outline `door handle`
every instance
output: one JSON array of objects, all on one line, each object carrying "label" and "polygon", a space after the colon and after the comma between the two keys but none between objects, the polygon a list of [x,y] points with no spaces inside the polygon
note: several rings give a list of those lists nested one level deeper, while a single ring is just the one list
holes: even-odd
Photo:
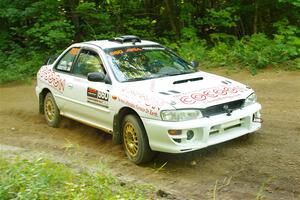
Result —
[{"label": "door handle", "polygon": [[68,86],[68,88],[72,89],[73,88],[73,84],[70,83],[66,86]]}]

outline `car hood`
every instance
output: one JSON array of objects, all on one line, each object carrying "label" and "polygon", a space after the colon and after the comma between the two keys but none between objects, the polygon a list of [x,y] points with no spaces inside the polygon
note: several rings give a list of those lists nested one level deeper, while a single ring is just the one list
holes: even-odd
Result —
[{"label": "car hood", "polygon": [[253,91],[252,89],[242,84],[224,77],[219,76],[204,72],[198,72],[196,73],[166,77],[134,82],[124,83],[122,89],[122,97],[139,105],[145,105],[158,109],[156,110],[167,109],[202,108],[205,108],[210,106],[247,98]]}]

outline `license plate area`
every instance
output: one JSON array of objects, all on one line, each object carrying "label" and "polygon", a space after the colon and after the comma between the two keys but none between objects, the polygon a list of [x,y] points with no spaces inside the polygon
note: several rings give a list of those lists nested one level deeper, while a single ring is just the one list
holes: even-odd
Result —
[{"label": "license plate area", "polygon": [[210,134],[214,134],[221,133],[225,131],[230,129],[235,128],[242,126],[243,122],[244,124],[244,119],[238,119],[236,120],[235,120],[221,124],[213,126],[210,130]]}]

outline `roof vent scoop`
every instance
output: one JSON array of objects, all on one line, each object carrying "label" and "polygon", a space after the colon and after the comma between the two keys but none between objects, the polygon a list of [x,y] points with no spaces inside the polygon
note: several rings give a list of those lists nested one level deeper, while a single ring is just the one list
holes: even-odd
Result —
[{"label": "roof vent scoop", "polygon": [[137,42],[141,42],[141,39],[139,37],[132,35],[122,35],[124,36],[116,37],[115,38],[108,40],[110,41],[117,42],[123,44],[123,43],[132,42],[134,45]]}]

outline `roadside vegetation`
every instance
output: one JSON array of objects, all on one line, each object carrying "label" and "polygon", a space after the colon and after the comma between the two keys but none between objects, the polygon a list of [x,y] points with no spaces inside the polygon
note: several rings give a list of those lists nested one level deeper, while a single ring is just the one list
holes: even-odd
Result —
[{"label": "roadside vegetation", "polygon": [[300,69],[300,41],[299,37],[300,29],[299,0],[256,0],[244,1],[240,0],[234,1],[215,0],[211,1],[173,0],[158,1],[108,0],[103,1],[81,0],[0,0],[0,83],[15,80],[20,80],[33,77],[48,56],[59,53],[73,42],[112,38],[116,36],[127,34],[137,35],[144,39],[154,40],[166,45],[188,60],[195,60],[200,61],[202,67],[225,67],[231,69],[247,68],[254,75],[258,69],[269,67],[288,69]]},{"label": "roadside vegetation", "polygon": [[121,182],[103,170],[99,170],[94,172],[88,172],[87,169],[73,169],[61,163],[57,163],[46,159],[37,159],[29,160],[18,158],[5,158],[0,155],[0,200],[17,199],[73,199],[127,199],[140,199],[154,199],[154,189],[148,185],[128,186],[124,183]]}]

